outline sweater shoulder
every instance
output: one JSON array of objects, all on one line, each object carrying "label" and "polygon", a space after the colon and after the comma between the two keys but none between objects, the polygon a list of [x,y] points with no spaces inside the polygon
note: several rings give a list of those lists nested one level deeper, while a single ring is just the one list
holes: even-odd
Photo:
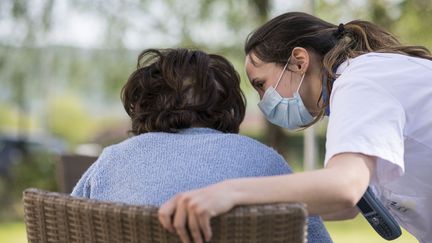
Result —
[{"label": "sweater shoulder", "polygon": [[262,152],[270,154],[274,154],[279,155],[278,152],[271,147],[266,145],[263,143],[255,139],[244,135],[236,134],[232,134],[233,139],[237,140],[238,142],[246,147],[255,149],[258,152]]}]

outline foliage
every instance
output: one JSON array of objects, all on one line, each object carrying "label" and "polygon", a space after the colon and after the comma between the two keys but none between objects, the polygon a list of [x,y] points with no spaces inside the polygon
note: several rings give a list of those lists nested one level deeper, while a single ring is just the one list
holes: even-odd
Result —
[{"label": "foliage", "polygon": [[31,116],[27,115],[19,115],[20,111],[16,109],[13,107],[9,107],[5,105],[0,104],[0,132],[4,132],[6,133],[9,131],[18,131],[19,127],[18,124],[22,123],[27,131],[31,131],[36,129],[38,125],[37,124],[35,120]]},{"label": "foliage", "polygon": [[56,191],[58,187],[57,185],[55,173],[55,157],[51,154],[45,151],[26,151],[29,153],[25,154],[13,164],[10,177],[0,177],[0,209],[0,219],[3,221],[9,219],[22,218],[23,214],[22,208],[20,204],[23,190],[30,187],[34,187],[47,190]]},{"label": "foliage", "polygon": [[49,121],[49,127],[54,135],[67,141],[72,144],[77,144],[88,140],[93,134],[92,132],[96,125],[87,112],[84,105],[81,100],[76,97],[69,95],[64,95],[52,98],[49,103],[48,108],[47,117]]},{"label": "foliage", "polygon": [[[359,215],[354,219],[353,220],[339,221],[333,221],[325,222],[325,225],[332,238],[335,243],[342,243],[346,242],[353,243],[363,243],[367,242],[380,243],[384,243],[389,242],[378,235],[364,218],[363,216]],[[409,233],[406,230],[402,229],[402,235],[398,238],[392,241],[394,243],[417,243],[418,241]]]},{"label": "foliage", "polygon": [[432,47],[432,34],[430,31],[426,31],[431,27],[429,25],[432,21],[432,2],[428,0],[406,0],[399,3],[400,11],[400,15],[394,25],[392,29],[402,38],[403,42],[408,43],[412,45],[422,45],[428,47],[431,51]]}]

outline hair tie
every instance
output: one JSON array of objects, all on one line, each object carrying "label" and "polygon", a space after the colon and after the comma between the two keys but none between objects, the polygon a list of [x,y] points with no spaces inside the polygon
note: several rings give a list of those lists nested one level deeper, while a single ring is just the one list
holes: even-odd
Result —
[{"label": "hair tie", "polygon": [[340,23],[336,32],[335,35],[336,38],[339,39],[344,35],[345,31],[345,27],[343,23]]}]

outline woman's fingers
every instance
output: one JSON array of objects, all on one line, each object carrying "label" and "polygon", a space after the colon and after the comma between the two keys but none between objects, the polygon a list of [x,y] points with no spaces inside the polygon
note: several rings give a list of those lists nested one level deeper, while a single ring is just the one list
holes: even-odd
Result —
[{"label": "woman's fingers", "polygon": [[210,241],[212,234],[210,222],[210,218],[226,212],[235,205],[235,195],[229,186],[225,186],[225,184],[220,183],[204,188],[179,194],[172,199],[163,204],[159,210],[159,219],[164,227],[172,232],[176,232],[184,243],[188,243],[191,242],[191,238],[197,243],[202,243],[204,237],[205,241]]},{"label": "woman's fingers", "polygon": [[175,212],[177,206],[178,196],[176,196],[169,200],[160,207],[158,211],[158,218],[163,227],[172,233],[175,233],[175,229],[173,223],[173,216]]},{"label": "woman's fingers", "polygon": [[203,243],[200,226],[198,222],[198,220],[193,209],[191,210],[192,209],[188,207],[188,224],[189,230],[194,241],[194,243]]},{"label": "woman's fingers", "polygon": [[186,226],[187,220],[187,212],[186,207],[187,201],[187,197],[183,196],[179,196],[177,203],[177,207],[175,211],[174,222],[174,227],[176,231],[183,243],[191,243],[191,241],[188,234]]},{"label": "woman's fingers", "polygon": [[212,234],[212,232],[210,222],[210,216],[207,212],[203,212],[198,218],[198,222],[205,239],[207,242],[211,240]]},{"label": "woman's fingers", "polygon": [[[195,243],[201,243],[204,235],[205,241],[210,241],[212,234],[211,230],[210,221],[209,202],[207,201],[205,196],[201,197],[196,196],[189,199],[187,208],[188,212],[188,221],[189,229],[194,238]],[[203,195],[202,193],[198,195]]]}]

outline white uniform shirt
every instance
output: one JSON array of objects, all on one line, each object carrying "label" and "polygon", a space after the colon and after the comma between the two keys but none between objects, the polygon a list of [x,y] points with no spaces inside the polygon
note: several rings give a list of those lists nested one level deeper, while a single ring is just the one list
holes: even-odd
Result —
[{"label": "white uniform shirt", "polygon": [[379,198],[401,225],[421,242],[432,242],[432,61],[398,54],[378,53],[369,53],[347,61],[340,65],[337,71],[340,75],[335,81],[330,99],[330,115],[327,133],[325,165],[334,155],[345,152],[354,152],[377,157],[377,167],[371,183]]}]

